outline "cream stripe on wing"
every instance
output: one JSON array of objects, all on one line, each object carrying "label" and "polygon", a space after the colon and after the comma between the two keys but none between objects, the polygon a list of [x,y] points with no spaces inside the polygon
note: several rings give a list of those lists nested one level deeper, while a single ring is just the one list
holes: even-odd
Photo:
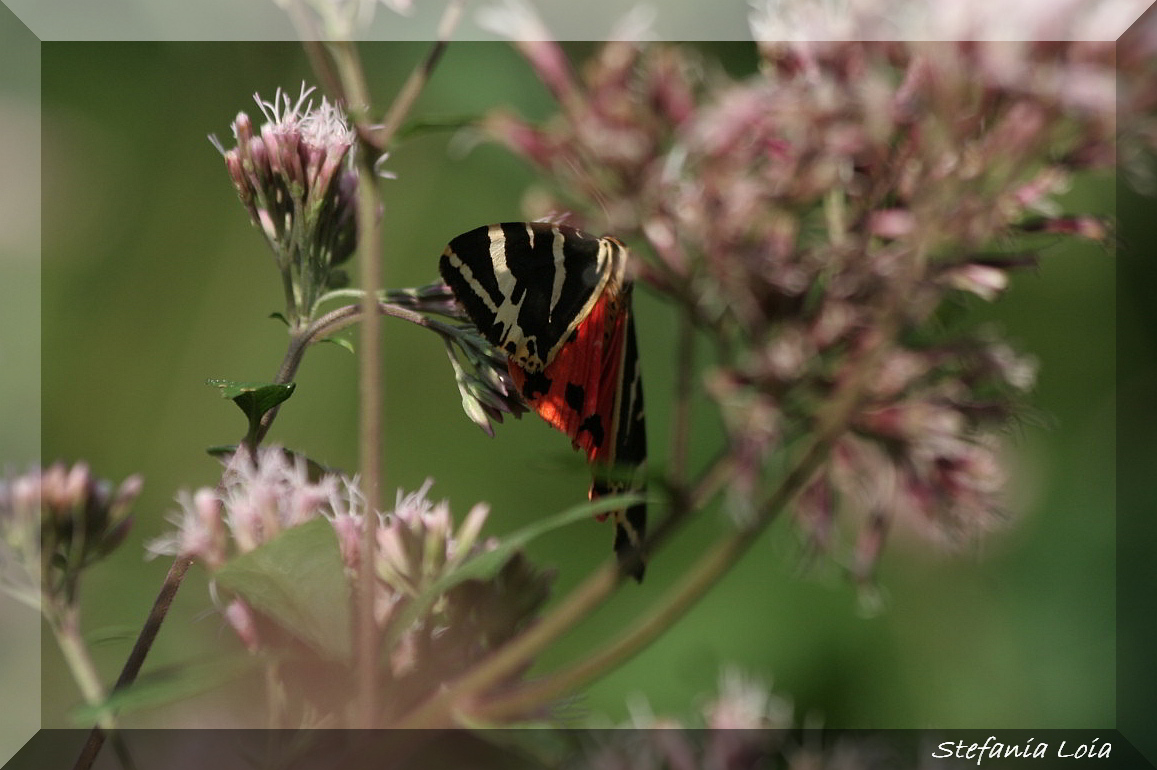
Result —
[{"label": "cream stripe on wing", "polygon": [[481,299],[490,311],[496,314],[498,313],[498,307],[493,302],[489,294],[474,276],[470,267],[464,262],[452,251],[448,251],[444,254],[448,257],[450,266],[457,270],[459,274],[466,282],[475,295]]},{"label": "cream stripe on wing", "polygon": [[548,319],[553,316],[553,312],[561,296],[565,278],[564,253],[565,236],[561,233],[557,227],[552,227],[552,251],[554,262],[554,271],[552,291],[549,309]]},{"label": "cream stripe on wing", "polygon": [[517,324],[522,302],[515,304],[512,300],[516,281],[507,263],[505,237],[500,225],[493,225],[488,228],[488,236],[490,244],[489,253],[499,291],[503,298],[501,305],[495,309],[495,322],[502,325],[503,330],[499,341],[503,343],[512,338],[521,346],[523,335]]}]

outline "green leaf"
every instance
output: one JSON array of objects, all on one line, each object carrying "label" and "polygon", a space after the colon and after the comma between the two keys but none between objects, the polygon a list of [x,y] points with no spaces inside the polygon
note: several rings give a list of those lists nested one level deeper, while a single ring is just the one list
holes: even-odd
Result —
[{"label": "green leaf", "polygon": [[85,640],[90,647],[96,647],[113,643],[119,644],[127,641],[131,642],[136,638],[139,628],[131,626],[106,626],[84,634]]},{"label": "green leaf", "polygon": [[463,115],[432,119],[421,119],[409,121],[398,131],[396,141],[400,143],[421,135],[439,132],[458,131],[465,128],[477,125],[482,119],[476,115]]},{"label": "green leaf", "polygon": [[274,312],[269,315],[269,318],[280,320],[282,322],[288,327],[290,326],[290,322],[285,316],[285,315],[279,312]]},{"label": "green leaf", "polygon": [[205,451],[211,456],[223,462],[228,460],[236,451],[238,447],[236,444],[230,444],[226,445],[216,445],[207,447]]},{"label": "green leaf", "polygon": [[215,573],[217,584],[239,595],[256,611],[264,615],[330,660],[347,660],[350,654],[350,591],[335,532],[329,520],[317,519],[288,530],[252,551],[233,559]]},{"label": "green leaf", "polygon": [[575,506],[558,514],[536,522],[504,537],[493,550],[482,552],[467,560],[432,584],[407,605],[390,628],[385,649],[390,649],[397,638],[417,620],[426,614],[437,599],[458,585],[468,580],[488,580],[494,577],[514,554],[534,539],[560,528],[581,521],[585,521],[598,514],[620,509],[644,501],[646,496],[636,493],[609,496]]},{"label": "green leaf", "polygon": [[352,341],[347,338],[339,336],[332,336],[324,339],[321,341],[334,344],[342,348],[352,354],[356,354],[356,350]]},{"label": "green leaf", "polygon": [[72,711],[71,716],[77,725],[91,725],[108,711],[123,714],[172,703],[212,689],[234,678],[253,665],[254,659],[246,655],[205,662],[164,667],[142,675],[131,684],[113,693],[102,704],[81,706]]},{"label": "green leaf", "polygon": [[295,388],[295,383],[280,384],[274,383],[249,383],[218,379],[208,379],[206,383],[220,389],[223,397],[231,399],[246,415],[249,425],[247,439],[252,439],[256,432],[261,419],[268,411],[276,407],[291,396]]},{"label": "green leaf", "polygon": [[219,379],[208,379],[206,383],[220,389],[223,397],[233,400],[248,415],[255,415],[259,419],[264,413],[288,399],[296,388],[294,383],[285,384],[241,382]]}]

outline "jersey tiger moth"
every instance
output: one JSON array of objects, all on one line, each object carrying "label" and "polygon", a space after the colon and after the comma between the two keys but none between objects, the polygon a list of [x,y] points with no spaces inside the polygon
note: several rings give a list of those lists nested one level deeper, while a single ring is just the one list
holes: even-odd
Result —
[{"label": "jersey tiger moth", "polygon": [[[494,224],[477,228],[453,238],[440,258],[440,274],[484,338],[507,354],[509,371],[525,402],[550,424],[572,439],[574,447],[584,451],[593,471],[590,499],[642,488],[640,469],[647,459],[641,376],[631,308],[632,285],[625,277],[628,249],[614,237],[596,238],[569,226],[535,222]],[[641,582],[644,568],[640,545],[645,534],[646,506],[641,503],[600,516],[614,523],[614,550],[622,564]]]}]

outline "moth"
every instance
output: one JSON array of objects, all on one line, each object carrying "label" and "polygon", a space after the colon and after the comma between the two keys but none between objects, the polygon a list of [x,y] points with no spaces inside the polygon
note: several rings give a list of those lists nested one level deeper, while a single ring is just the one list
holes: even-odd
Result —
[{"label": "moth", "polygon": [[[590,500],[627,490],[641,491],[646,445],[642,384],[631,305],[632,285],[625,277],[628,249],[614,237],[594,237],[568,226],[536,222],[494,224],[477,228],[452,239],[439,260],[440,274],[483,337],[507,355],[509,371],[525,402],[548,423],[571,438],[575,448],[584,451],[593,472]],[[614,523],[614,551],[636,580],[642,581],[644,567],[641,549],[646,523],[646,504],[640,503],[599,516]]]}]

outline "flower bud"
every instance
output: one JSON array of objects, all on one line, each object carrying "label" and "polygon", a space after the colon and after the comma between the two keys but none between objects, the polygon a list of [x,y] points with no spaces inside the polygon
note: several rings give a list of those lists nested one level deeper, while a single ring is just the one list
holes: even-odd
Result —
[{"label": "flower bud", "polygon": [[254,224],[261,229],[287,284],[293,288],[287,295],[287,315],[292,321],[312,311],[315,299],[343,278],[334,268],[349,258],[356,245],[355,191],[358,177],[353,167],[355,136],[340,109],[323,98],[317,108],[308,98],[313,91],[304,87],[295,103],[279,89],[269,103],[254,96],[266,119],[256,136],[251,119],[244,113],[239,113],[232,126],[237,146],[226,151],[214,137],[213,141],[222,153],[229,175]]},{"label": "flower bud", "polygon": [[972,293],[988,301],[994,300],[1008,285],[1008,276],[1006,272],[995,267],[976,263],[968,263],[943,270],[939,276],[940,283],[955,289]]},{"label": "flower bud", "polygon": [[234,630],[245,647],[250,652],[255,652],[259,649],[260,641],[255,618],[249,606],[242,599],[235,599],[228,604],[223,613],[225,620]]},{"label": "flower bud", "polygon": [[36,469],[16,478],[0,480],[0,538],[23,564],[28,576],[39,574],[42,589],[46,596],[70,602],[75,599],[77,582],[84,568],[108,555],[123,542],[132,524],[129,511],[143,485],[139,476],[130,476],[119,485],[93,476],[87,464],[80,462],[70,467],[58,462],[45,469]]}]

